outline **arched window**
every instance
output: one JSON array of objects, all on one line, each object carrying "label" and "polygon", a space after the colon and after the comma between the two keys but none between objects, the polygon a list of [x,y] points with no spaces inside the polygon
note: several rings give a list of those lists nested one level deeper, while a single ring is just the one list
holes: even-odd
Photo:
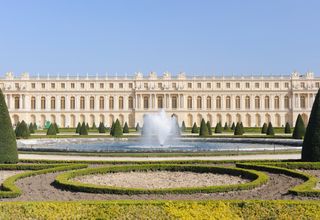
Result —
[{"label": "arched window", "polygon": [[119,108],[121,111],[124,107],[124,103],[123,98],[124,97],[120,96],[118,101],[119,103]]},{"label": "arched window", "polygon": [[250,98],[251,97],[247,96],[245,98],[245,107],[246,109],[250,109]]},{"label": "arched window", "polygon": [[31,97],[31,109],[34,109],[32,110],[36,109],[36,99],[33,95],[33,97]]},{"label": "arched window", "polygon": [[275,109],[279,109],[280,108],[279,97],[280,96],[275,96],[274,101],[274,107]]},{"label": "arched window", "polygon": [[217,97],[216,98],[216,109],[221,109],[221,97],[219,96]]},{"label": "arched window", "polygon": [[269,96],[266,96],[265,99],[265,109],[269,109],[270,107],[270,100]]},{"label": "arched window", "polygon": [[115,98],[111,97],[109,99],[109,109],[113,110],[114,108],[114,99]]},{"label": "arched window", "polygon": [[240,97],[238,95],[236,98],[236,109],[240,109],[241,107]]},{"label": "arched window", "polygon": [[103,96],[100,96],[99,101],[99,109],[102,110],[105,108],[105,104],[104,101],[105,101]]},{"label": "arched window", "polygon": [[144,95],[143,101],[144,105],[144,109],[148,109],[149,107],[149,97],[145,96]]},{"label": "arched window", "polygon": [[70,99],[70,109],[74,110],[75,108],[75,97],[72,96]]},{"label": "arched window", "polygon": [[56,101],[55,97],[51,97],[51,108],[52,110],[56,108]]},{"label": "arched window", "polygon": [[46,109],[46,98],[45,97],[41,97],[41,109]]},{"label": "arched window", "polygon": [[91,96],[90,99],[90,108],[92,111],[95,107],[95,101],[93,96]]},{"label": "arched window", "polygon": [[163,108],[163,97],[162,96],[158,96],[157,99],[157,105],[159,109]]},{"label": "arched window", "polygon": [[190,96],[188,96],[187,101],[187,105],[188,109],[192,109],[192,97]]},{"label": "arched window", "polygon": [[290,97],[286,96],[284,98],[284,105],[286,106],[283,106],[287,109],[291,108],[290,107],[290,105],[289,101],[290,103],[289,98]]},{"label": "arched window", "polygon": [[133,98],[134,97],[130,96],[129,95],[128,104],[129,109],[133,109]]},{"label": "arched window", "polygon": [[177,109],[177,96],[173,96],[172,99],[172,109]]},{"label": "arched window", "polygon": [[85,109],[85,99],[82,95],[80,98],[80,109]]},{"label": "arched window", "polygon": [[60,109],[64,110],[65,108],[65,97],[62,96],[60,99]]},{"label": "arched window", "polygon": [[202,99],[199,95],[197,98],[197,109],[201,109],[202,107]]},{"label": "arched window", "polygon": [[255,109],[260,109],[260,98],[261,97],[257,96],[255,98]]},{"label": "arched window", "polygon": [[226,98],[226,109],[230,109],[231,107],[231,98],[232,97],[228,96]]},{"label": "arched window", "polygon": [[20,97],[19,96],[15,96],[14,99],[14,103],[15,109],[19,109],[20,107]]},{"label": "arched window", "polygon": [[208,96],[207,99],[207,103],[206,103],[207,105],[207,109],[211,109],[212,107],[212,102],[211,104],[212,101],[210,96]]}]

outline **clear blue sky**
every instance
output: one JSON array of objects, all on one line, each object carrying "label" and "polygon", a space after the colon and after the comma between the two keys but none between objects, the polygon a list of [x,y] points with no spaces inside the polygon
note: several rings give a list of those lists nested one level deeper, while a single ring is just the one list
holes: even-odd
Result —
[{"label": "clear blue sky", "polygon": [[121,74],[132,74],[137,71],[145,73],[152,71],[161,73],[167,70],[175,74],[181,71],[191,74],[271,74],[288,74],[295,70],[303,72],[311,70],[320,76],[320,0],[314,0],[228,0],[224,1],[204,0],[100,0],[0,0],[0,76],[9,70],[18,73],[24,71],[44,74],[51,73],[94,74],[98,73]]}]

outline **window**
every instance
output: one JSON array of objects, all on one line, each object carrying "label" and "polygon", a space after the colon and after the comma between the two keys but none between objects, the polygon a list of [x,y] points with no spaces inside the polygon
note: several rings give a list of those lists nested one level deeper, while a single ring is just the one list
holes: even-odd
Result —
[{"label": "window", "polygon": [[216,109],[221,109],[221,98],[219,95],[216,99]]},{"label": "window", "polygon": [[157,99],[158,108],[160,109],[163,108],[163,97],[161,96],[160,95]]},{"label": "window", "polygon": [[32,83],[31,86],[32,89],[35,89],[35,83]]},{"label": "window", "polygon": [[45,89],[45,83],[41,83],[42,90],[43,89]]},{"label": "window", "polygon": [[270,100],[269,96],[266,96],[265,99],[265,109],[269,109],[270,107]]},{"label": "window", "polygon": [[120,95],[118,102],[119,100],[119,108],[121,111],[124,107],[123,97],[121,96]]},{"label": "window", "polygon": [[95,101],[93,96],[91,96],[90,99],[90,108],[92,111],[95,107]]},{"label": "window", "polygon": [[55,83],[51,83],[51,88],[54,89],[55,89]]},{"label": "window", "polygon": [[65,83],[61,83],[61,88],[64,89],[65,89]]},{"label": "window", "polygon": [[111,97],[109,99],[109,109],[112,110],[114,109],[114,99],[115,98]]},{"label": "window", "polygon": [[128,100],[128,105],[129,109],[133,109],[133,97],[130,96]]},{"label": "window", "polygon": [[207,109],[211,109],[211,101],[212,103],[211,98],[209,95],[207,98]]},{"label": "window", "polygon": [[188,109],[192,109],[192,97],[190,96],[188,96],[187,101],[187,105]]},{"label": "window", "polygon": [[197,88],[201,88],[201,83],[197,83]]},{"label": "window", "polygon": [[250,83],[248,82],[246,82],[245,86],[247,87],[245,88],[250,88]]},{"label": "window", "polygon": [[51,97],[51,110],[54,110],[56,107],[56,102],[55,97]]},{"label": "window", "polygon": [[192,88],[192,83],[188,83],[188,88]]},{"label": "window", "polygon": [[100,83],[100,89],[103,89],[104,87],[104,83]]},{"label": "window", "polygon": [[300,108],[306,108],[306,97],[303,95],[301,95],[300,98]]},{"label": "window", "polygon": [[109,88],[111,89],[115,88],[114,87],[113,83],[109,83]]},{"label": "window", "polygon": [[255,109],[260,109],[260,98],[261,97],[257,96],[255,98]]},{"label": "window", "polygon": [[259,83],[255,83],[255,88],[259,88],[260,87]]},{"label": "window", "polygon": [[275,84],[275,88],[279,88],[279,83],[277,81]]},{"label": "window", "polygon": [[211,88],[211,83],[207,83],[207,88]]},{"label": "window", "polygon": [[75,97],[71,97],[70,100],[70,109],[74,110],[75,108]]},{"label": "window", "polygon": [[316,82],[315,85],[316,88],[320,88],[320,83],[318,82]]},{"label": "window", "polygon": [[177,109],[177,96],[173,96],[172,99],[172,109]]},{"label": "window", "polygon": [[197,98],[197,109],[201,109],[202,107],[202,99],[199,95]]},{"label": "window", "polygon": [[123,83],[119,83],[119,88],[123,89],[121,88],[123,88]]},{"label": "window", "polygon": [[250,109],[250,103],[251,105],[250,101],[250,97],[248,96],[247,96],[245,98],[245,107],[246,109]]},{"label": "window", "polygon": [[217,88],[221,88],[221,83],[217,83],[216,86]]},{"label": "window", "polygon": [[285,84],[285,88],[289,88],[289,83],[287,81]]},{"label": "window", "polygon": [[147,89],[148,87],[148,83],[144,83],[144,88]]},{"label": "window", "polygon": [[65,108],[65,97],[61,97],[60,104],[60,109],[64,110]]},{"label": "window", "polygon": [[176,83],[172,83],[172,88],[174,89],[178,88],[177,87]]},{"label": "window", "polygon": [[85,86],[84,87],[84,83],[81,83],[80,86],[83,90]]},{"label": "window", "polygon": [[75,83],[71,83],[71,88],[74,89],[75,87]]},{"label": "window", "polygon": [[303,82],[301,82],[300,86],[302,87],[300,88],[305,88],[305,83]]},{"label": "window", "polygon": [[143,103],[144,109],[148,109],[149,107],[149,99],[146,95],[143,99]]},{"label": "window", "polygon": [[275,96],[274,101],[274,107],[275,109],[279,109],[280,107],[280,105],[279,96]]},{"label": "window", "polygon": [[129,88],[132,89],[133,88],[133,84],[131,83],[129,83]]},{"label": "window", "polygon": [[230,109],[231,107],[231,98],[232,97],[228,96],[226,98],[226,109]]},{"label": "window", "polygon": [[15,96],[14,99],[14,105],[15,109],[19,109],[20,107],[20,97],[19,96]]},{"label": "window", "polygon": [[18,89],[19,89],[19,83],[15,83],[15,88]]},{"label": "window", "polygon": [[41,97],[41,108],[43,111],[46,107],[46,101],[45,97]]},{"label": "window", "polygon": [[104,97],[102,96],[100,96],[99,101],[99,109],[102,110],[105,108],[104,99]]},{"label": "window", "polygon": [[239,96],[237,96],[236,99],[236,109],[240,109],[241,107],[241,101]]},{"label": "window", "polygon": [[283,106],[287,109],[291,108],[288,106],[290,105],[289,102],[289,97],[287,96],[285,96],[284,101],[284,105],[286,106]]},{"label": "window", "polygon": [[240,89],[238,88],[240,88],[240,83],[236,83],[236,88]]},{"label": "window", "polygon": [[230,83],[226,83],[226,88],[230,88]]},{"label": "window", "polygon": [[82,97],[80,97],[80,109],[83,109],[81,110],[85,109],[85,99],[82,95]]},{"label": "window", "polygon": [[265,88],[269,88],[269,83],[265,83]]},{"label": "window", "polygon": [[31,97],[31,108],[32,110],[36,109],[36,101],[35,97]]},{"label": "window", "polygon": [[90,89],[94,89],[94,83],[90,83]]}]

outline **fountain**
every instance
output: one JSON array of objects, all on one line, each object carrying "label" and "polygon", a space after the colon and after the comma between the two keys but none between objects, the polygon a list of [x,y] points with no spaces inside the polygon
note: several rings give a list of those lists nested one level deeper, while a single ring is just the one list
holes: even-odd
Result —
[{"label": "fountain", "polygon": [[155,144],[154,142],[157,141],[160,146],[163,146],[170,143],[170,141],[174,139],[180,135],[180,130],[176,117],[171,117],[166,115],[165,109],[161,109],[159,112],[155,113],[148,114],[144,116],[144,121],[142,135],[143,141],[144,143]]}]

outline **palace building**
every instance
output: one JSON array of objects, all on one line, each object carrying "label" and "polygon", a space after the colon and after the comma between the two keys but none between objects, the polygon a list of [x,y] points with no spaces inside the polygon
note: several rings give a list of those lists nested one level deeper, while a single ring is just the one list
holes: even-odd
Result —
[{"label": "palace building", "polygon": [[181,126],[183,120],[188,128],[195,122],[199,125],[202,118],[210,121],[213,126],[218,122],[229,123],[241,121],[247,127],[261,127],[264,122],[272,122],[274,127],[282,127],[287,121],[292,126],[300,112],[306,124],[308,119],[315,96],[320,86],[320,78],[315,77],[313,73],[309,72],[303,75],[295,72],[288,76],[222,76],[188,77],[183,72],[174,77],[167,72],[160,76],[152,71],[146,78],[140,73],[136,73],[134,77],[86,76],[31,76],[27,73],[22,73],[20,77],[15,77],[13,73],[6,73],[4,77],[0,79],[0,87],[3,91],[13,125],[24,119],[27,123],[34,122],[40,127],[44,127],[46,121],[55,122],[61,127],[75,127],[78,122],[88,122],[90,126],[102,122],[107,126],[111,125],[112,121],[119,119],[121,123],[128,122],[130,127],[135,127],[138,122],[142,127],[144,114],[155,112],[164,108],[168,115],[176,116]]}]

